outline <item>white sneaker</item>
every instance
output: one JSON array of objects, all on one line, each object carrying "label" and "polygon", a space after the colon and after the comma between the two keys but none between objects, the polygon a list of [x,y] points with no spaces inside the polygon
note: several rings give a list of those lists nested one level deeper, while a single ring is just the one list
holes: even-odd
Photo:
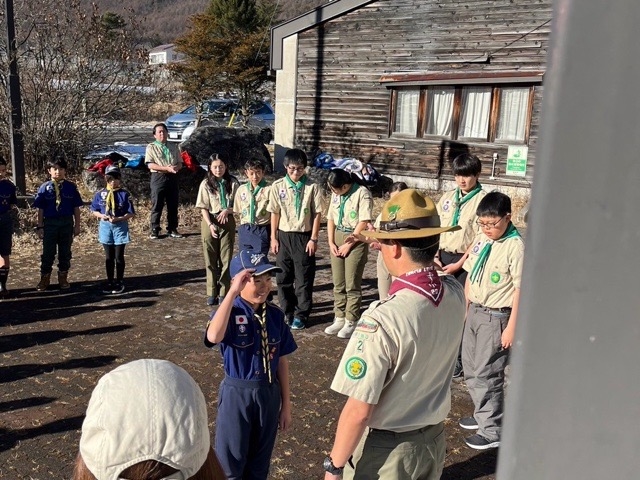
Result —
[{"label": "white sneaker", "polygon": [[334,335],[338,333],[343,327],[345,322],[345,318],[343,318],[335,317],[333,323],[324,330],[324,334],[325,333],[329,335]]},{"label": "white sneaker", "polygon": [[354,321],[345,321],[344,325],[341,330],[337,333],[337,337],[340,338],[346,339],[350,338],[356,327],[356,322]]}]

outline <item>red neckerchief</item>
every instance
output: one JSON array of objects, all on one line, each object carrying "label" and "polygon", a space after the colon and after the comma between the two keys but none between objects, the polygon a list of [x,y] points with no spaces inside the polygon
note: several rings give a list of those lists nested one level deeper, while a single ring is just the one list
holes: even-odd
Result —
[{"label": "red neckerchief", "polygon": [[403,289],[409,289],[429,299],[433,305],[437,307],[442,299],[444,294],[444,288],[434,265],[424,268],[407,273],[396,278],[392,283],[389,290],[389,295],[394,294]]}]

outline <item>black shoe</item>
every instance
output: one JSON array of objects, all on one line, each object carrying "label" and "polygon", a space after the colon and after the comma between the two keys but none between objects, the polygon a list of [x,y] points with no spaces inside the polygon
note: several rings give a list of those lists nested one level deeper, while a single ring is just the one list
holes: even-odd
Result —
[{"label": "black shoe", "polygon": [[6,298],[9,296],[9,292],[5,285],[1,284],[0,285],[0,299],[5,298]]},{"label": "black shoe", "polygon": [[464,372],[462,364],[460,360],[458,359],[454,368],[454,370],[452,378],[455,379],[462,379],[464,375]]},{"label": "black shoe", "polygon": [[109,294],[113,293],[114,287],[114,282],[112,281],[107,281],[101,286],[102,292],[103,293],[105,294]]},{"label": "black shoe", "polygon": [[152,231],[149,237],[151,239],[159,239],[159,232],[157,231]]},{"label": "black shoe", "polygon": [[168,234],[169,237],[177,239],[182,238],[184,238],[185,237],[176,230],[174,231],[169,231]]},{"label": "black shoe", "polygon": [[464,439],[465,443],[471,448],[478,450],[486,450],[500,447],[500,440],[490,440],[479,434],[475,434],[471,436]]},{"label": "black shoe", "polygon": [[113,284],[113,288],[111,293],[116,294],[124,293],[125,287],[122,281],[117,281]]},{"label": "black shoe", "polygon": [[474,417],[464,417],[459,420],[459,426],[464,429],[469,430],[477,430],[479,427],[477,422]]}]

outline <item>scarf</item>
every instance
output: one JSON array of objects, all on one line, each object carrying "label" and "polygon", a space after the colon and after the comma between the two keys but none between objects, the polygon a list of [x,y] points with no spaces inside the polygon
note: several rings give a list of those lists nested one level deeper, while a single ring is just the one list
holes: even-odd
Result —
[{"label": "scarf", "polygon": [[107,195],[105,201],[106,205],[106,209],[105,214],[112,216],[116,216],[116,211],[115,192],[119,190],[119,188],[114,189],[109,185],[107,185]]},{"label": "scarf", "polygon": [[306,175],[303,175],[297,183],[292,181],[287,173],[286,178],[288,185],[294,190],[295,198],[295,204],[296,214],[299,219],[302,209],[302,200],[306,178]]},{"label": "scarf", "polygon": [[225,186],[226,186],[226,181],[223,177],[221,180],[218,180],[218,187],[220,199],[221,207],[223,209],[227,209],[228,207],[227,194]]},{"label": "scarf", "polygon": [[263,178],[259,183],[254,189],[251,183],[252,182],[248,182],[248,189],[250,193],[250,203],[249,214],[250,220],[248,221],[252,224],[256,223],[255,222],[256,212],[255,213],[256,205],[256,199],[258,194],[263,187],[266,186],[266,182]]},{"label": "scarf", "polygon": [[[482,278],[487,261],[490,255],[493,242],[487,242],[481,251],[476,262],[473,267],[469,275],[469,279],[471,283],[478,281]],[[512,222],[505,232],[497,241],[505,240],[509,238],[520,237],[520,234]]]},{"label": "scarf", "polygon": [[153,142],[160,148],[160,149],[164,158],[168,163],[168,165],[172,165],[174,162],[173,156],[167,146],[163,143],[157,140]]},{"label": "scarf", "polygon": [[457,226],[459,221],[461,207],[475,196],[481,191],[482,187],[480,183],[476,183],[476,186],[468,193],[464,197],[460,198],[461,193],[461,189],[458,187],[455,192],[454,199],[455,211],[452,220],[451,226]]},{"label": "scarf", "polygon": [[437,307],[441,301],[444,295],[444,288],[441,280],[436,270],[435,266],[431,266],[423,268],[407,273],[396,278],[392,283],[389,290],[389,295],[392,295],[403,289],[408,289],[417,293],[428,299],[433,305]]},{"label": "scarf", "polygon": [[273,382],[272,377],[269,348],[267,327],[266,322],[266,305],[262,304],[254,314],[254,316],[261,328],[261,346],[263,365],[264,372],[270,384]]},{"label": "scarf", "polygon": [[342,226],[342,222],[344,217],[344,213],[345,205],[347,201],[350,197],[358,188],[358,184],[354,183],[351,186],[351,187],[347,193],[341,195],[338,215],[338,219],[337,226]]},{"label": "scarf", "polygon": [[54,186],[56,201],[55,199],[56,209],[58,211],[61,205],[61,190],[62,182],[65,180],[60,180],[59,182],[55,180],[52,180],[53,186]]}]

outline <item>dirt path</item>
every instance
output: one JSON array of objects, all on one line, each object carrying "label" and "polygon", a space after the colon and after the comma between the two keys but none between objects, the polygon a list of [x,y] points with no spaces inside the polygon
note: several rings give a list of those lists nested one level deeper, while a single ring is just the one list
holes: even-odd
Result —
[{"label": "dirt path", "polygon": [[[138,237],[127,249],[127,292],[119,296],[107,297],[100,293],[98,286],[103,274],[103,255],[98,244],[91,250],[75,246],[71,274],[72,288],[64,293],[54,288],[44,293],[36,293],[39,257],[14,251],[9,288],[13,288],[13,298],[0,302],[0,478],[44,480],[70,478],[84,413],[91,392],[100,376],[123,363],[143,357],[168,359],[185,368],[200,385],[209,403],[210,429],[214,427],[217,392],[222,372],[219,353],[209,351],[202,345],[202,335],[209,311],[205,301],[204,280],[199,235],[194,233],[181,240],[166,239],[155,241]],[[323,231],[314,296],[315,305],[309,328],[295,334],[299,347],[292,360],[293,430],[277,438],[270,478],[300,480],[322,477],[321,463],[332,444],[336,420],[345,399],[328,389],[345,343],[321,332],[332,319],[332,288],[326,238]],[[453,411],[447,421],[447,460],[443,479],[494,479],[496,452],[478,453],[467,448],[462,441],[464,433],[457,425],[458,416],[471,414],[472,407],[464,385],[453,384]],[[365,274],[365,304],[375,299],[375,257],[372,253]]]}]

